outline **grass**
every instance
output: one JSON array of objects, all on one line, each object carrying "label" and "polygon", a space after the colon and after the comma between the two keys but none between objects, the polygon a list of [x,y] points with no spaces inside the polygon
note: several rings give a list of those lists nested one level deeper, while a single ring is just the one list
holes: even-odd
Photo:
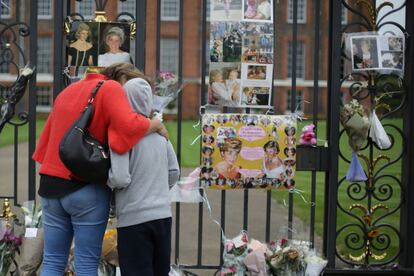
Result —
[{"label": "grass", "polygon": [[[200,133],[199,127],[193,127],[198,121],[183,121],[181,126],[182,128],[181,147],[181,167],[195,167],[199,165],[200,152],[199,139],[192,145],[191,145]],[[296,183],[296,187],[301,190],[306,202],[298,195],[294,194],[294,214],[309,225],[310,221],[311,197],[311,172],[297,171],[295,177]],[[315,208],[315,230],[317,235],[322,236],[324,223],[323,219],[324,215],[325,193],[325,172],[316,172],[316,188],[314,204]],[[393,189],[393,196],[388,200],[384,202],[373,199],[371,206],[382,203],[388,206],[389,213],[399,205],[401,199],[399,186],[393,181],[392,177],[384,177],[376,183],[377,194],[385,198],[387,186],[383,186],[384,190],[378,190],[379,185],[384,184],[389,184]],[[349,210],[350,204],[358,203],[367,206],[367,200],[352,200],[347,193],[347,189],[352,190],[351,183],[344,181],[338,187],[338,202],[345,210]],[[351,253],[356,256],[363,252],[360,250],[350,250],[345,244],[346,235],[353,231],[360,233],[358,228],[354,227],[348,227],[341,233],[337,236],[337,247],[340,254],[347,256]],[[359,209],[351,212],[357,217],[352,217],[338,208],[337,211],[337,230],[347,224],[351,223],[362,224],[357,220],[365,214]],[[401,154],[402,148],[401,142],[402,138],[396,129],[390,127],[386,130],[395,138],[395,143],[392,149],[380,153],[385,154],[394,160]],[[379,228],[380,234],[387,234],[391,235],[390,241],[391,243],[390,247],[387,251],[388,255],[384,259],[391,258],[399,248],[399,242],[397,234],[390,228],[386,227]],[[13,127],[7,124],[0,136],[0,147],[12,144],[14,140]],[[385,174],[394,176],[398,179],[401,179],[401,161],[398,161],[382,170],[381,175]],[[380,220],[381,225],[386,223],[399,229],[399,224],[400,214],[399,211]],[[177,150],[177,122],[167,121],[165,124],[170,134],[171,140]],[[343,135],[340,141],[340,148],[344,156],[349,159],[351,155],[347,141],[347,135]],[[28,125],[19,127],[19,142],[27,141],[28,137]],[[273,196],[277,201],[282,202],[288,198],[288,191],[274,191]],[[348,169],[348,164],[341,159],[339,160],[339,179],[345,176]],[[321,120],[318,124],[318,137],[326,137],[326,122]],[[403,122],[399,119],[389,119],[382,123],[386,124],[393,124],[400,128]],[[374,220],[382,215],[386,215],[387,211],[379,209],[373,217]],[[37,133],[39,134],[44,124],[44,120],[37,120]],[[387,162],[384,160],[379,161],[374,171],[377,172],[380,167],[384,166]],[[360,196],[365,192],[363,185],[362,190],[358,193],[351,193],[356,197]],[[308,122],[305,121],[298,124],[299,131]],[[374,149],[374,157],[377,157],[380,152]],[[369,151],[365,150],[360,152],[367,155]],[[382,250],[378,250],[377,255],[381,254]],[[324,141],[317,142],[323,146]],[[366,167],[360,158],[362,166]],[[361,246],[361,241],[356,243]]]},{"label": "grass", "polygon": [[[28,127],[28,123],[24,125],[16,127],[10,124],[6,124],[0,134],[0,148],[6,146],[11,145],[13,144],[15,140],[14,135],[15,137],[15,133],[16,129],[18,133],[17,138],[18,136],[18,142],[20,143],[28,141],[29,133]],[[45,119],[40,119],[36,121],[37,137],[40,135],[41,131],[42,130],[45,123]]]}]

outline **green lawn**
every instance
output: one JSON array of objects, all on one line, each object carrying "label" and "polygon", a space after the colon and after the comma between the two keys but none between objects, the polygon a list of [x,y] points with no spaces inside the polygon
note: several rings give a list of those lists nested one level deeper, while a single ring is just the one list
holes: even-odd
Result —
[{"label": "green lawn", "polygon": [[[182,121],[181,167],[195,167],[199,165],[200,151],[199,139],[192,146],[191,144],[201,132],[199,126],[193,127],[198,121]],[[299,195],[294,194],[294,214],[308,224],[310,220],[311,197],[311,172],[296,172],[296,187],[303,191],[303,195],[307,202],[303,201]],[[324,191],[325,186],[324,182],[325,172],[319,172],[316,174],[315,217],[315,232],[322,237],[323,231],[324,201]],[[338,199],[340,204],[346,211],[354,203],[359,203],[367,207],[367,200],[352,200],[347,194],[347,189],[350,189],[350,183],[345,181],[338,187]],[[393,196],[385,203],[391,212],[400,203],[400,191],[399,186],[388,177],[381,180],[376,186],[377,187],[382,184],[389,184],[393,189]],[[402,139],[394,128],[388,128],[387,131],[395,138],[395,145],[390,151],[381,152],[394,160],[398,157],[402,149],[401,143]],[[358,229],[354,227],[348,228],[338,236],[337,242],[339,251],[343,254],[353,253],[357,257],[359,250],[352,252],[345,245],[345,236],[350,232]],[[13,143],[13,128],[8,124],[0,135],[0,147],[9,144]],[[391,256],[396,252],[398,241],[397,235],[388,228],[387,229],[381,228],[380,233],[389,233],[391,245],[386,258]],[[337,223],[338,229],[348,223],[359,223],[357,219],[346,214],[338,208],[338,219]],[[399,179],[401,178],[401,160],[386,168],[381,174],[387,174],[392,175]],[[177,122],[168,121],[164,123],[169,131],[171,140],[176,148],[177,139]],[[399,229],[399,212],[396,212],[380,221],[380,222],[389,224]],[[343,135],[340,144],[340,148],[346,158],[350,158],[350,151],[347,142],[347,135]],[[281,203],[288,200],[288,191],[274,191],[272,196]],[[318,124],[318,137],[322,139],[326,136],[326,122],[321,120]],[[345,176],[348,168],[348,164],[340,159],[339,166],[339,179]],[[19,128],[19,142],[27,141],[27,125]],[[402,123],[400,119],[391,119],[384,122],[384,124],[391,123],[401,127]],[[44,120],[38,120],[37,125],[37,132],[39,134],[44,124]],[[364,213],[360,210],[354,210],[353,212],[357,217],[361,218]],[[380,210],[375,214],[374,219],[386,214],[384,210]],[[383,196],[387,196],[386,189],[386,185],[384,190],[377,190],[379,195],[384,192]],[[385,161],[380,161],[375,170],[387,163]],[[304,121],[298,124],[299,131],[304,124],[309,123]],[[371,206],[382,202],[374,199]],[[364,191],[364,186],[362,191],[354,196],[361,195]],[[320,145],[324,145],[324,141],[317,141]],[[375,150],[374,157],[380,154]],[[366,168],[365,164],[361,161],[364,167]],[[378,254],[383,253],[378,250]],[[366,153],[365,150],[360,153]]]}]

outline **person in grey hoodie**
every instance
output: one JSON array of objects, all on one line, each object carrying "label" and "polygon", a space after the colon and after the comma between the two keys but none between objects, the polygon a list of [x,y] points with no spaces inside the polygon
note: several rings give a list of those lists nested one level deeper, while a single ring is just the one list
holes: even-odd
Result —
[{"label": "person in grey hoodie", "polygon": [[[115,192],[118,239],[118,249],[120,268],[123,276],[134,275],[156,275],[163,276],[168,275],[170,269],[172,213],[169,197],[169,190],[179,179],[179,165],[172,144],[162,136],[154,133],[146,136],[127,153],[121,156],[111,151],[111,168],[109,172],[108,184]],[[134,78],[127,81],[123,87],[134,111],[148,117],[152,108],[152,91],[148,82],[141,78]]]}]

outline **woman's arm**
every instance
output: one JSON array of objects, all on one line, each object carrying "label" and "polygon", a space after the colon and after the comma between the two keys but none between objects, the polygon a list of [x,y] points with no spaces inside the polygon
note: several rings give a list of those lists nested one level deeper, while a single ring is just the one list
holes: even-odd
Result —
[{"label": "woman's arm", "polygon": [[111,167],[108,174],[108,178],[107,185],[113,189],[119,189],[126,188],[131,182],[131,176],[129,170],[129,152],[124,154],[120,155],[110,149]]}]

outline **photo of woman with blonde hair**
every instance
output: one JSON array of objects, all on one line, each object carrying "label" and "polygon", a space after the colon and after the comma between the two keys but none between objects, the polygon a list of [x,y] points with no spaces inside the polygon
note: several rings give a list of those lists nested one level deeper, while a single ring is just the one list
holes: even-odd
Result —
[{"label": "photo of woman with blonde hair", "polygon": [[236,163],[239,154],[241,150],[242,143],[240,139],[234,138],[226,138],[223,145],[220,149],[221,156],[223,160],[216,165],[214,169],[218,173],[218,177],[220,178],[233,179],[237,179],[241,177],[240,170],[241,169]]},{"label": "photo of woman with blonde hair", "polygon": [[93,45],[90,41],[91,31],[89,26],[85,22],[81,22],[78,27],[75,33],[75,41],[69,45],[68,52],[68,66],[93,66]]},{"label": "photo of woman with blonde hair", "polygon": [[104,37],[103,42],[105,46],[104,54],[99,54],[98,59],[98,66],[107,67],[115,63],[125,62],[126,63],[132,63],[131,55],[127,52],[122,50],[121,47],[124,43],[126,39],[125,31],[120,27],[116,26],[112,26],[104,33]]}]

